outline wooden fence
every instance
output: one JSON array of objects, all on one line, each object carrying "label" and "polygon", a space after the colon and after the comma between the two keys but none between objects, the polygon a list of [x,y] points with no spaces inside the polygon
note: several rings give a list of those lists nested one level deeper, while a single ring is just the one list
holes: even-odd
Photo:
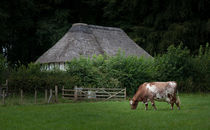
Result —
[{"label": "wooden fence", "polygon": [[[62,90],[62,97],[66,99],[79,100],[91,100],[89,99],[96,100],[126,100],[126,88],[80,88],[76,87],[73,89],[65,89],[63,85]],[[44,92],[45,97],[43,97],[45,103],[54,103],[58,102],[58,96],[59,90],[57,85],[55,85],[55,89],[45,89]],[[11,95],[9,94],[8,93],[8,89],[0,89],[2,90],[0,93],[0,98],[2,101],[2,105],[6,104],[5,98],[9,97]],[[25,93],[23,89],[19,89],[19,98],[20,104],[24,104],[24,95]],[[34,90],[34,104],[37,104],[37,94],[38,92],[35,88]]]},{"label": "wooden fence", "polygon": [[126,88],[80,88],[76,87],[73,89],[65,89],[63,86],[62,91],[62,97],[66,99],[79,100],[91,99],[94,100],[119,100],[126,99]]},{"label": "wooden fence", "polygon": [[[45,103],[57,103],[58,101],[58,87],[59,86],[55,85],[55,89],[54,90],[52,89],[45,89],[44,94],[45,92],[45,100],[44,98]],[[9,95],[6,94],[6,90],[4,89],[3,89],[1,94],[0,92],[0,100],[2,97],[2,103],[4,106],[5,102],[5,98]],[[18,90],[20,91],[20,104],[24,104],[24,90],[22,89]],[[37,91],[38,90],[34,89],[34,102],[36,105],[37,101]],[[49,92],[49,97],[48,95]]]}]

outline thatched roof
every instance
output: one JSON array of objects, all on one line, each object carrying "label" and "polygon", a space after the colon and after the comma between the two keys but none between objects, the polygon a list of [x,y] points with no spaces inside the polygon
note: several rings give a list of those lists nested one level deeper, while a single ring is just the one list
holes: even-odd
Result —
[{"label": "thatched roof", "polygon": [[36,62],[43,63],[49,63],[64,62],[69,61],[74,58],[80,57],[80,55],[87,56],[85,57],[91,56],[95,54],[97,55],[100,54],[105,54],[105,53],[112,56],[116,54],[118,51],[120,49],[125,52],[125,55],[133,55],[140,56],[144,55],[146,57],[151,57],[149,54],[140,47],[133,41],[132,41],[122,29],[118,28],[90,25],[79,23],[75,24],[73,24],[73,25],[65,35],[52,47],[41,56],[38,58]]}]

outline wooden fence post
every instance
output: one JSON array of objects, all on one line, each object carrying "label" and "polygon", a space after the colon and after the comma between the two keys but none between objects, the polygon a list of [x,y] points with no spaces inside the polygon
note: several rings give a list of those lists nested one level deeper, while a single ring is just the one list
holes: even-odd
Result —
[{"label": "wooden fence post", "polygon": [[62,98],[64,98],[64,86],[62,86]]},{"label": "wooden fence post", "polygon": [[35,96],[34,94],[35,98],[34,100],[36,101],[34,101],[36,105],[37,101],[37,90],[35,88]]},{"label": "wooden fence post", "polygon": [[55,85],[55,101],[57,104],[58,100],[58,87],[59,86]]},{"label": "wooden fence post", "polygon": [[74,89],[75,90],[74,93],[74,100],[76,101],[78,97],[77,88],[77,86],[75,86]]},{"label": "wooden fence post", "polygon": [[47,89],[45,89],[45,103],[47,103],[47,93],[48,95]]},{"label": "wooden fence post", "polygon": [[3,105],[5,105],[5,90],[3,90]]},{"label": "wooden fence post", "polygon": [[8,78],[6,81],[5,87],[6,85],[6,91],[8,95]]},{"label": "wooden fence post", "polygon": [[23,90],[21,88],[20,93],[21,98],[20,103],[23,104]]},{"label": "wooden fence post", "polygon": [[52,92],[53,94],[52,89],[50,89],[50,95],[48,101],[48,103],[50,103],[52,96]]},{"label": "wooden fence post", "polygon": [[126,101],[126,95],[127,97],[126,93],[126,89],[125,87],[124,96],[125,96],[124,98]]}]

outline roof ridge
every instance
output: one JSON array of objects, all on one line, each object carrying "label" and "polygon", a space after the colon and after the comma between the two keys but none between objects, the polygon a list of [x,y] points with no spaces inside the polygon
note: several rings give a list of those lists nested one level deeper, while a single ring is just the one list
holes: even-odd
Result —
[{"label": "roof ridge", "polygon": [[84,26],[92,29],[98,29],[112,31],[124,31],[122,29],[115,27],[108,27],[96,25],[94,25],[83,23],[75,23],[71,25],[73,26],[72,27],[80,26]]}]

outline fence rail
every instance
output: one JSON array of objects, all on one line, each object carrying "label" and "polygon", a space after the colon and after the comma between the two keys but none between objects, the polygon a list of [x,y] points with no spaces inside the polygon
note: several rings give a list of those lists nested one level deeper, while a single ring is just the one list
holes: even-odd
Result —
[{"label": "fence rail", "polygon": [[[44,92],[39,91],[36,89],[34,89],[34,104],[37,104],[38,101],[37,100],[38,93],[44,93],[43,99],[45,103],[57,103],[58,101],[58,96],[59,90],[60,90],[62,90],[59,92],[62,92],[62,96],[64,99],[79,100],[120,100],[126,100],[126,88],[84,88],[74,87],[74,89],[65,89],[63,85],[62,89],[59,89],[57,85],[55,85],[55,89],[49,89],[41,90]],[[7,93],[9,92],[8,89],[2,89],[2,87],[1,86],[0,97],[0,102],[3,102],[1,104],[5,105],[6,100],[5,99],[13,95],[15,93]],[[19,95],[18,99],[20,104],[24,104],[26,99],[25,94],[27,94],[23,89],[19,89],[19,91],[17,91],[18,96]]]},{"label": "fence rail", "polygon": [[62,91],[62,97],[66,99],[79,100],[91,99],[98,100],[121,100],[126,99],[126,88],[80,88],[76,87],[73,89],[65,89],[63,86]]},{"label": "fence rail", "polygon": [[[44,91],[45,95],[45,103],[57,103],[58,101],[58,87],[59,86],[55,85],[55,90],[51,89],[47,90],[49,89],[45,89]],[[6,94],[6,90],[4,88],[2,94],[0,92],[0,100],[2,97],[2,104],[5,105],[5,100],[9,95]],[[19,90],[20,100],[19,98],[20,102],[18,103],[23,104],[24,104],[24,90],[22,89]],[[38,93],[37,89],[34,89],[34,104],[37,104],[37,93]],[[49,92],[49,97],[48,95]]]}]

